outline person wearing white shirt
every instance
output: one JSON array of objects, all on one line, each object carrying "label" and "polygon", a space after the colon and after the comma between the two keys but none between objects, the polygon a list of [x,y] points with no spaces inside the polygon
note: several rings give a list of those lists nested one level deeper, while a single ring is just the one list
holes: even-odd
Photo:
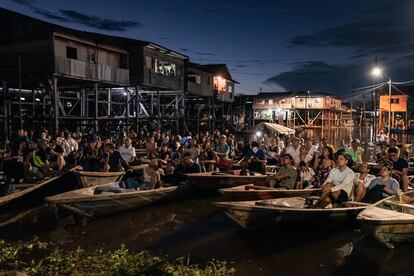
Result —
[{"label": "person wearing white shirt", "polygon": [[292,157],[294,161],[296,166],[297,166],[300,160],[300,152],[301,146],[298,138],[294,137],[292,140],[292,146],[289,146],[286,150],[284,154],[290,154]]},{"label": "person wearing white shirt", "polygon": [[348,201],[351,196],[351,194],[354,182],[355,174],[348,166],[351,166],[351,157],[347,154],[341,151],[337,156],[337,168],[333,168],[330,172],[328,178],[322,186],[322,195],[314,207],[320,208],[324,208],[330,204],[334,205],[335,204],[340,205],[345,202]]},{"label": "person wearing white shirt", "polygon": [[359,173],[355,173],[354,185],[355,185],[353,198],[354,196],[354,201],[358,202],[362,200],[365,195],[367,189],[371,182],[371,181],[375,179],[374,175],[369,174],[370,167],[368,163],[364,162],[359,166]]},{"label": "person wearing white shirt", "polygon": [[124,141],[124,145],[120,146],[119,151],[122,157],[128,165],[134,162],[136,158],[136,151],[134,147],[132,147],[131,139],[129,138],[125,138]]}]

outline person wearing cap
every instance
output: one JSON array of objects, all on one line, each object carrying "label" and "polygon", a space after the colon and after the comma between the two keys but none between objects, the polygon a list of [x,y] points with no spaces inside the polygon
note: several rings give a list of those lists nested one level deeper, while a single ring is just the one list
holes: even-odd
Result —
[{"label": "person wearing cap", "polygon": [[348,153],[351,157],[353,162],[360,163],[363,161],[364,148],[360,147],[360,143],[359,139],[353,139],[351,143],[351,147],[348,147],[347,150]]},{"label": "person wearing cap", "polygon": [[393,169],[393,165],[391,161],[387,161],[382,164],[380,172],[380,176],[371,181],[370,185],[367,188],[366,194],[363,199],[364,202],[373,203],[386,197],[397,194],[399,189],[399,184],[396,179],[394,179],[391,175]]},{"label": "person wearing cap", "polygon": [[[288,154],[283,154],[281,158],[282,167],[278,170],[277,174],[273,176],[269,176],[269,180],[275,180],[277,181],[276,186],[280,188],[290,189],[294,189],[296,184],[298,171],[297,170],[292,164],[293,160],[292,156]],[[272,188],[275,186],[274,183],[270,182]]]},{"label": "person wearing cap", "polygon": [[408,164],[407,160],[403,158],[399,155],[400,153],[398,149],[393,147],[388,148],[388,153],[390,160],[393,164],[392,176],[396,178],[400,183],[400,188],[403,192],[407,192],[408,190]]},{"label": "person wearing cap", "polygon": [[369,174],[370,168],[369,164],[366,162],[364,162],[360,164],[358,173],[355,173],[354,186],[354,201],[358,202],[362,200],[365,195],[367,187],[370,185],[371,181],[375,179],[374,175]]},{"label": "person wearing cap", "polygon": [[320,198],[314,207],[320,208],[324,208],[330,204],[335,205],[340,205],[349,200],[352,190],[355,174],[349,167],[352,163],[351,157],[345,152],[342,151],[337,154],[337,167],[332,169],[329,174],[325,182],[322,186],[322,193]]}]

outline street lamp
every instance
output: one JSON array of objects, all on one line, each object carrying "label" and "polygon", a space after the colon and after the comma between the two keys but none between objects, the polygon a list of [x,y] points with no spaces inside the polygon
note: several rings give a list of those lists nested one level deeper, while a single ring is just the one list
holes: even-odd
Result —
[{"label": "street lamp", "polygon": [[388,137],[390,137],[391,129],[391,90],[392,90],[391,88],[392,82],[390,77],[386,75],[380,67],[377,67],[373,68],[372,72],[371,72],[373,76],[378,78],[381,77],[385,77],[389,79],[387,83],[388,83],[389,102],[389,110],[388,133]]}]

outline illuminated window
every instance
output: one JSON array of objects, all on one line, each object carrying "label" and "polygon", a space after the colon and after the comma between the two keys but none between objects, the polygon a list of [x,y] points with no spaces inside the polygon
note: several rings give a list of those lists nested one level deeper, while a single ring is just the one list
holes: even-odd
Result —
[{"label": "illuminated window", "polygon": [[173,63],[167,62],[157,59],[156,58],[154,63],[155,67],[155,72],[160,74],[173,77],[176,76],[177,71],[176,70],[176,65]]},{"label": "illuminated window", "polygon": [[399,104],[399,98],[391,98],[391,104]]},{"label": "illuminated window", "polygon": [[220,76],[215,76],[213,80],[214,82],[214,89],[218,91],[216,92],[228,92],[227,82],[226,79],[225,79]]},{"label": "illuminated window", "polygon": [[272,105],[273,103],[273,99],[269,99],[269,104]]}]

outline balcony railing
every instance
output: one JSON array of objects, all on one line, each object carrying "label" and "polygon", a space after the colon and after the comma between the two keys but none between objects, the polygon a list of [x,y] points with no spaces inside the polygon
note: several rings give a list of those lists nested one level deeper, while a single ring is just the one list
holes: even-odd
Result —
[{"label": "balcony railing", "polygon": [[77,77],[90,80],[99,81],[104,81],[123,84],[129,84],[129,70],[125,69],[117,68],[107,65],[103,64],[97,64],[61,57],[55,57],[55,71],[57,74],[61,74],[69,76]]}]

